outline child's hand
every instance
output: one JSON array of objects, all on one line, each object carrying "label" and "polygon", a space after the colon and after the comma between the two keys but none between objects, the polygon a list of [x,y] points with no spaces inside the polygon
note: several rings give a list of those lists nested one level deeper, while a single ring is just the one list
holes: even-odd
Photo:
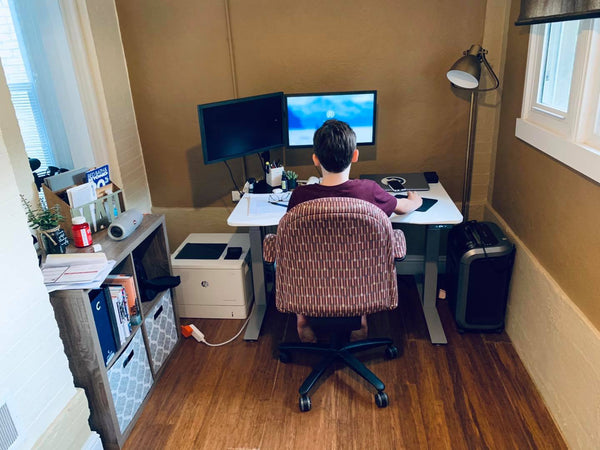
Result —
[{"label": "child's hand", "polygon": [[412,202],[416,205],[414,209],[418,208],[422,205],[423,201],[420,195],[415,191],[408,191],[407,201],[408,200]]},{"label": "child's hand", "polygon": [[421,206],[423,202],[422,198],[417,192],[413,191],[408,191],[406,198],[400,198],[397,200],[397,204],[396,208],[394,212],[397,214],[406,214],[415,210]]}]

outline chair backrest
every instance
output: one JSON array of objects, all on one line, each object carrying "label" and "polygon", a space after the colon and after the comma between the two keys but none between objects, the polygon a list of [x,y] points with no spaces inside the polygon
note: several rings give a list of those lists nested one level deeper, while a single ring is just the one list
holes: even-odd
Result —
[{"label": "chair backrest", "polygon": [[405,247],[404,236],[397,230],[393,230],[389,218],[377,207],[369,202],[352,198],[322,198],[301,203],[288,212],[279,223],[275,247],[276,261],[276,306],[280,311],[298,313],[314,317],[346,317],[372,313],[395,308],[398,301],[395,265],[395,257],[404,257]]}]

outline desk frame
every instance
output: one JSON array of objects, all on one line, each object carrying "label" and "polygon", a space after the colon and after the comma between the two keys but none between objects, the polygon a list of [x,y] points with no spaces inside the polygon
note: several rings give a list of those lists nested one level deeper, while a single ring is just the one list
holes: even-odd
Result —
[{"label": "desk frame", "polygon": [[[417,212],[404,216],[395,216],[391,218],[392,223],[403,223],[421,225],[426,227],[426,236],[423,271],[423,282],[418,284],[422,307],[432,344],[446,344],[447,341],[436,306],[437,292],[438,265],[441,233],[445,229],[451,228],[455,224],[462,222],[462,216],[440,183],[431,186],[431,191],[421,193],[426,197],[439,198],[439,202],[447,210],[430,218],[423,216],[411,216]],[[267,224],[255,219],[242,219],[247,213],[235,215],[238,209],[245,211],[242,199],[228,219],[228,225],[249,227],[249,233],[252,263],[254,301],[244,339],[250,341],[258,340],[267,305],[266,298],[266,291],[262,253],[262,227],[276,225],[281,217],[274,219],[270,216]]]},{"label": "desk frame", "polygon": [[258,340],[267,305],[266,300],[266,290],[264,272],[264,265],[262,255],[262,232],[261,227],[253,226],[249,230],[250,246],[251,252],[254,299],[249,321],[244,336],[244,340],[254,341]]}]

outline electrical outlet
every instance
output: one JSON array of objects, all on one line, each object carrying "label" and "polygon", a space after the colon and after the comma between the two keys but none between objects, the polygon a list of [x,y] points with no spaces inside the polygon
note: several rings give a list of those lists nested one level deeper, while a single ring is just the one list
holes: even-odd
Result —
[{"label": "electrical outlet", "polygon": [[232,201],[235,202],[241,201],[240,200],[241,196],[239,191],[233,191],[231,192],[232,196]]}]

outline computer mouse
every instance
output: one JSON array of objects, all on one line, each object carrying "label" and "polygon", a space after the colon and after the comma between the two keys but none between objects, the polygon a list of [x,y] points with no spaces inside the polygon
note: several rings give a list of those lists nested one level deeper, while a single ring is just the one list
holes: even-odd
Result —
[{"label": "computer mouse", "polygon": [[314,184],[318,184],[320,183],[320,179],[319,178],[315,176],[310,176],[307,181],[307,185]]}]

